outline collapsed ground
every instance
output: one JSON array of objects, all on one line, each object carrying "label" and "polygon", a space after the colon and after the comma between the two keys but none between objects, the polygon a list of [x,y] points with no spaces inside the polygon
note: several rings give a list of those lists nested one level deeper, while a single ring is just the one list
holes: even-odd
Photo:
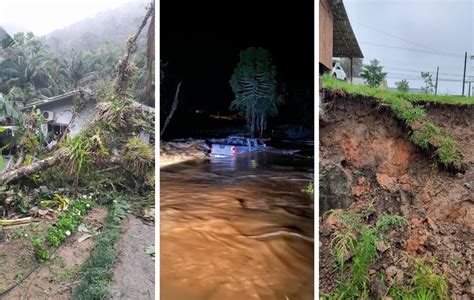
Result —
[{"label": "collapsed ground", "polygon": [[[320,120],[320,185],[321,189],[320,202],[321,211],[327,211],[320,218],[320,290],[328,299],[347,298],[360,298],[381,299],[388,296],[394,299],[421,299],[422,295],[431,299],[472,299],[474,295],[474,277],[472,261],[474,247],[474,105],[451,104],[432,102],[417,102],[426,113],[423,122],[433,124],[453,140],[452,149],[459,149],[459,155],[462,159],[463,168],[452,168],[440,162],[439,147],[421,147],[408,137],[414,132],[393,108],[375,97],[353,94],[333,89],[325,91]],[[375,229],[384,215],[404,217],[397,226],[393,226],[383,235],[383,241],[376,240],[376,252],[369,262],[367,272],[358,275],[353,272],[362,264],[357,252],[362,232],[346,232],[356,222],[347,217],[356,215],[364,226],[355,228]],[[344,232],[354,237],[355,245],[341,260],[345,266],[341,284],[341,268],[336,264],[338,252],[335,247]],[[353,282],[356,275],[363,279],[359,282]],[[443,280],[448,284],[445,292]]]}]

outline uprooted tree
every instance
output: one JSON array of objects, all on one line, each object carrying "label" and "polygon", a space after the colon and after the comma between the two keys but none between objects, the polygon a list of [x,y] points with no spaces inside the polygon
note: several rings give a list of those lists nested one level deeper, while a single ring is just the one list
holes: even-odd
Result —
[{"label": "uprooted tree", "polygon": [[[0,176],[0,187],[3,192],[0,197],[0,208],[8,204],[11,194],[12,186],[19,180],[38,181],[38,173],[43,172],[46,177],[49,169],[55,169],[58,174],[71,182],[72,186],[77,186],[81,179],[87,182],[99,174],[108,173],[113,174],[105,181],[115,178],[117,182],[106,182],[113,186],[119,186],[126,190],[135,189],[146,190],[147,197],[153,198],[154,174],[154,155],[153,146],[142,141],[138,136],[144,132],[154,136],[154,111],[136,101],[131,92],[136,67],[129,59],[137,51],[136,40],[154,12],[154,1],[148,8],[147,13],[136,34],[130,37],[126,44],[126,53],[123,59],[118,62],[116,75],[111,83],[97,91],[92,92],[92,96],[99,100],[95,110],[95,114],[89,124],[78,134],[72,137],[67,136],[58,142],[58,147],[51,151],[42,147],[38,140],[39,125],[41,121],[34,110],[26,114],[18,114],[17,121],[21,129],[20,137],[16,139],[19,144],[15,147],[10,147],[15,150],[16,163],[8,167]],[[16,111],[7,103],[2,103],[1,108],[6,112]],[[125,177],[131,184],[124,184]],[[153,55],[153,51],[149,51],[148,55]]]}]

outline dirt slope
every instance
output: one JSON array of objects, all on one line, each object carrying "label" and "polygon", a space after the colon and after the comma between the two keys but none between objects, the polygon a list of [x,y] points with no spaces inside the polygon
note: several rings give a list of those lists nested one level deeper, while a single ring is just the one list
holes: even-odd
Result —
[{"label": "dirt slope", "polygon": [[[361,101],[339,97],[329,104],[320,127],[320,147],[321,167],[327,169],[336,165],[344,174],[352,196],[351,210],[370,207],[374,208],[376,216],[384,213],[402,215],[410,221],[410,226],[391,235],[391,246],[372,267],[377,272],[385,273],[387,268],[392,265],[403,272],[408,257],[419,257],[427,260],[436,259],[438,267],[448,278],[449,286],[453,299],[474,299],[474,275],[472,261],[474,252],[474,107],[459,108],[447,106],[428,106],[427,111],[430,120],[446,130],[453,138],[469,162],[469,168],[465,174],[451,174],[433,167],[433,161],[409,141],[402,124],[396,121],[388,108],[380,108],[377,103],[366,99]],[[321,250],[320,281],[322,292],[333,290],[335,273],[330,245],[331,236],[334,231],[334,225],[320,217]],[[330,203],[322,203],[321,206],[332,208]]]}]

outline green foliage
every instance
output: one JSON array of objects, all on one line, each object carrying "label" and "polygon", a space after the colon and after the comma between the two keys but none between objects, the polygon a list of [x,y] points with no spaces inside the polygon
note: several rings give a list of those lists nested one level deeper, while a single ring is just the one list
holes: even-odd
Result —
[{"label": "green foliage", "polygon": [[362,70],[361,77],[365,79],[366,83],[371,87],[378,87],[382,83],[385,78],[387,74],[387,73],[383,72],[383,68],[380,64],[379,66],[379,61],[376,59],[372,60],[371,60],[369,65],[364,65]]},{"label": "green foliage", "polygon": [[101,137],[101,133],[98,129],[91,137],[90,132],[82,131],[78,134],[72,137],[68,136],[65,142],[64,148],[66,149],[66,155],[67,159],[66,164],[66,168],[70,176],[77,181],[79,177],[82,173],[87,172],[89,168],[95,160],[108,156],[109,154],[102,141]]},{"label": "green foliage", "polygon": [[47,249],[45,249],[42,245],[44,240],[38,237],[35,237],[31,239],[34,253],[37,260],[41,261],[45,261],[49,259],[50,257],[50,255]]},{"label": "green foliage", "polygon": [[428,72],[421,72],[421,76],[423,79],[425,83],[425,86],[421,88],[424,93],[427,94],[432,94],[434,91],[434,85],[432,79],[432,74],[431,74]]},{"label": "green foliage", "polygon": [[452,163],[457,159],[459,158],[461,154],[459,150],[455,147],[454,142],[452,138],[448,136],[447,136],[440,138],[440,147],[439,147],[437,152],[439,157],[440,162],[446,165],[448,165]]},{"label": "green foliage", "polygon": [[[378,256],[377,249],[377,244],[385,239],[385,235],[393,228],[407,226],[409,222],[401,216],[381,215],[375,225],[365,224],[366,213],[353,213],[336,211],[331,213],[339,218],[341,225],[337,232],[335,233],[331,244],[334,252],[334,259],[340,274],[336,290],[329,294],[323,295],[320,299],[370,299],[370,287],[369,268]],[[415,259],[413,276],[404,286],[391,285],[386,295],[398,299],[412,299],[416,300],[429,299],[448,299],[448,287],[445,278],[435,272],[431,266]],[[346,266],[349,262],[350,257],[352,261],[350,267]]]},{"label": "green foliage", "polygon": [[40,202],[41,206],[46,207],[55,207],[59,209],[59,210],[63,210],[67,209],[68,206],[70,201],[69,200],[67,197],[62,196],[58,194],[54,194],[53,198],[50,200],[44,200]]},{"label": "green foliage", "polygon": [[431,143],[430,140],[435,137],[440,135],[441,131],[439,127],[434,124],[430,122],[427,122],[421,130],[416,131],[411,134],[410,138],[412,142],[418,145],[423,149],[427,149]]},{"label": "green foliage", "polygon": [[50,80],[50,72],[52,67],[51,58],[48,54],[46,49],[36,37],[31,33],[18,33],[14,35],[15,44],[8,48],[0,52],[0,92],[8,95],[11,100],[18,101],[37,99],[41,99],[53,96],[54,90],[62,92],[55,82]]},{"label": "green foliage", "polygon": [[[79,49],[78,51],[74,49],[69,52],[57,53],[53,52],[42,44],[30,31],[29,33],[17,33],[14,37],[15,43],[7,49],[0,49],[0,92],[7,96],[10,101],[17,101],[25,103],[58,95],[86,85],[102,81],[110,81],[115,73],[115,68],[123,51],[118,47],[107,42],[94,48],[85,50]],[[137,75],[134,79],[133,93],[137,99],[142,99],[144,89],[146,73],[146,51],[142,50],[133,59],[139,66]]]},{"label": "green foliage", "polygon": [[117,196],[112,202],[112,206],[114,221],[118,222],[126,217],[126,216],[129,212],[130,206],[126,198],[122,196]]},{"label": "green foliage", "polygon": [[385,89],[361,85],[354,85],[347,82],[336,80],[330,76],[326,75],[323,75],[323,87],[329,90],[341,90],[348,93],[361,95],[381,99],[385,99],[390,97],[395,98],[400,98],[409,102],[415,103],[418,102],[422,103],[431,102],[448,104],[459,105],[474,105],[474,97],[467,97],[443,95],[415,94],[411,94],[389,91]]},{"label": "green foliage", "polygon": [[142,176],[151,171],[150,168],[153,168],[154,164],[154,151],[151,145],[143,142],[140,138],[136,137],[130,137],[124,147],[123,153],[127,165],[136,175]]},{"label": "green foliage", "polygon": [[55,225],[48,225],[47,230],[47,234],[45,240],[50,246],[54,247],[58,246],[69,237],[81,223],[84,216],[85,216],[86,212],[93,204],[93,202],[89,200],[82,199],[78,200],[72,201],[68,209],[59,216],[57,221]]},{"label": "green foliage", "polygon": [[276,78],[276,70],[273,64],[270,52],[267,49],[250,47],[240,53],[240,60],[235,69],[230,82],[235,98],[232,102],[230,108],[233,110],[240,110],[245,114],[252,136],[258,130],[261,136],[266,129],[268,116],[272,116],[278,114],[278,107],[284,100],[277,90],[278,86]]},{"label": "green foliage", "polygon": [[401,92],[405,93],[409,91],[409,82],[405,79],[403,79],[403,80],[399,82],[395,82],[395,84],[397,88],[398,91]]},{"label": "green foliage", "polygon": [[380,217],[375,226],[377,230],[378,231],[382,233],[387,233],[391,228],[396,227],[403,227],[408,225],[409,224],[407,219],[403,217],[394,215],[387,215],[385,214]]},{"label": "green foliage", "polygon": [[[377,249],[377,242],[384,240],[384,235],[392,228],[396,226],[406,226],[408,223],[405,218],[398,216],[382,215],[375,225],[369,225],[362,222],[367,218],[367,213],[343,213],[337,212],[342,227],[335,233],[331,244],[333,248],[334,259],[340,275],[337,288],[332,294],[323,296],[323,299],[368,299],[370,293],[369,276],[368,272],[371,265],[378,256]],[[352,254],[352,261],[351,268],[347,268],[346,263]]]},{"label": "green foliage", "polygon": [[310,194],[313,198],[314,196],[314,182],[312,181],[310,181],[307,186],[303,189],[301,190],[304,192]]},{"label": "green foliage", "polygon": [[432,267],[417,260],[415,263],[415,270],[416,270],[411,282],[411,286],[415,289],[416,293],[422,295],[426,295],[426,293],[434,294],[435,297],[430,299],[448,299],[448,286],[446,280],[443,276],[439,275],[434,271]]},{"label": "green foliage", "polygon": [[335,260],[338,266],[340,271],[344,271],[344,264],[349,256],[353,252],[357,245],[357,238],[354,229],[351,227],[345,227],[340,230],[335,235],[332,240],[332,244],[334,255]]},{"label": "green foliage", "polygon": [[415,259],[411,269],[413,274],[410,280],[401,286],[392,285],[386,294],[396,300],[402,300],[406,299],[415,300],[423,300],[427,299],[432,300],[439,300],[450,299],[448,291],[448,286],[445,277],[437,273],[431,265],[424,262],[418,259]]}]

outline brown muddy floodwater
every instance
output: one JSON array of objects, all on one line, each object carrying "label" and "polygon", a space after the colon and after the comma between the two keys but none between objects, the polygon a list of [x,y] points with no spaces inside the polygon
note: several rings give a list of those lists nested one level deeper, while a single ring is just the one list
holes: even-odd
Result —
[{"label": "brown muddy floodwater", "polygon": [[314,259],[313,222],[314,215],[311,198],[300,190],[313,178],[313,160],[271,153],[256,153],[234,158],[214,158],[204,161],[187,162],[161,169],[161,233],[160,280],[161,300],[246,299],[314,299],[313,263]]}]

